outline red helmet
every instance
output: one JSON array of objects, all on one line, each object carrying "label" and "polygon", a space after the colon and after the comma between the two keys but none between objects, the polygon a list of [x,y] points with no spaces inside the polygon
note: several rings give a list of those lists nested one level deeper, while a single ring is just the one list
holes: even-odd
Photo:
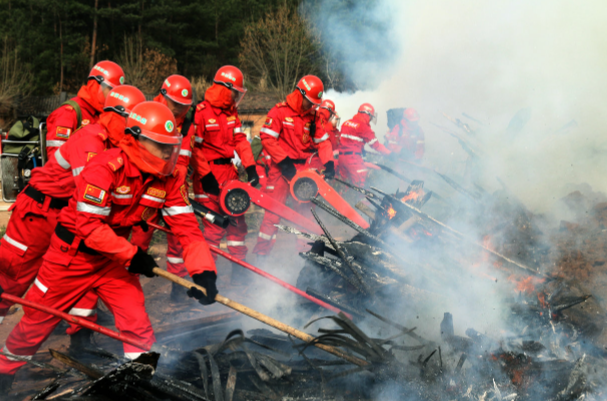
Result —
[{"label": "red helmet", "polygon": [[317,77],[313,75],[306,75],[297,83],[296,88],[300,91],[303,96],[315,105],[319,105],[321,104],[324,88],[322,81]]},{"label": "red helmet", "polygon": [[125,81],[124,72],[121,67],[117,64],[111,61],[105,60],[106,61],[101,61],[94,65],[89,74],[88,79],[95,79],[99,84],[103,84],[111,88],[114,88],[118,86],[123,85]]},{"label": "red helmet", "polygon": [[161,94],[174,102],[184,105],[192,105],[192,89],[190,81],[184,76],[175,74],[166,78],[160,90]]},{"label": "red helmet", "polygon": [[240,69],[234,66],[228,65],[220,68],[216,73],[214,79],[214,83],[222,85],[226,87],[231,90],[234,90],[238,92],[238,96],[234,100],[235,106],[239,106],[238,105],[244,96],[247,91],[244,85],[244,78],[243,74]]},{"label": "red helmet", "polygon": [[124,117],[128,117],[132,109],[138,104],[146,100],[144,94],[136,87],[129,85],[121,85],[112,90],[105,99],[104,111],[113,111]]},{"label": "red helmet", "polygon": [[370,119],[370,121],[368,122],[372,122],[375,124],[377,120],[377,116],[374,108],[371,104],[367,103],[363,103],[360,107],[359,106],[358,113],[365,114],[369,115]]},{"label": "red helmet", "polygon": [[176,122],[173,114],[168,107],[160,103],[151,101],[148,101],[137,104],[132,110],[127,120],[126,127],[126,132],[138,138],[141,159],[154,171],[159,175],[167,176],[172,174],[178,159],[180,150],[182,137],[176,128]]},{"label": "red helmet", "polygon": [[330,115],[336,114],[335,113],[335,104],[332,100],[326,99],[322,101],[322,102],[320,105],[320,109],[323,109],[328,110]]},{"label": "red helmet", "polygon": [[407,120],[411,122],[415,122],[419,120],[420,118],[418,112],[412,108],[406,108],[403,113],[403,117]]}]

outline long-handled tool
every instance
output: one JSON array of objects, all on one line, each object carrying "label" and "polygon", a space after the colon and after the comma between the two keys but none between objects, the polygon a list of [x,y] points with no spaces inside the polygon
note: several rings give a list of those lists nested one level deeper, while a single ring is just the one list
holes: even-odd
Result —
[{"label": "long-handled tool", "polygon": [[[316,338],[306,333],[296,329],[272,318],[236,302],[220,294],[216,294],[215,301],[283,332],[299,339],[307,343],[311,343],[315,346],[325,351],[345,360],[358,366],[368,366],[369,362],[355,356],[349,354],[335,347],[314,342]],[[171,281],[188,289],[194,287],[206,294],[206,288],[195,284],[159,268],[154,268],[153,273]]]},{"label": "long-handled tool", "polygon": [[[244,261],[238,259],[216,247],[211,246],[209,250],[255,273],[260,275],[301,296],[316,304],[336,313],[344,313],[349,319],[353,319],[351,315],[319,299],[314,297],[299,289],[262,270]],[[171,230],[153,223],[147,223],[151,227],[170,234]]]},{"label": "long-handled tool", "polygon": [[28,307],[33,308],[60,318],[68,322],[73,323],[86,328],[100,333],[125,343],[127,343],[143,350],[150,350],[150,346],[135,339],[130,338],[114,331],[98,325],[87,320],[76,317],[60,311],[56,309],[41,305],[37,303],[12,295],[3,292],[0,297],[8,301]]}]

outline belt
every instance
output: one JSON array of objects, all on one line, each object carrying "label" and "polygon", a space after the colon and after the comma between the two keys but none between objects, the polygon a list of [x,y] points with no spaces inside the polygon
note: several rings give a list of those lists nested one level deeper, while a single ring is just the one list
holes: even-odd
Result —
[{"label": "belt", "polygon": [[210,161],[209,163],[212,163],[218,165],[223,165],[232,164],[232,159],[230,158],[221,158]]},{"label": "belt", "polygon": [[[73,233],[59,223],[58,223],[55,229],[55,233],[59,239],[71,245],[76,237]],[[85,245],[83,240],[79,242],[78,251],[86,253],[90,255],[100,255],[97,251]]]},{"label": "belt", "polygon": [[306,163],[308,159],[293,159],[293,163],[296,164],[304,164]]},{"label": "belt", "polygon": [[[26,187],[24,191],[27,196],[39,203],[43,204],[47,196],[30,185]],[[48,207],[55,209],[62,209],[68,205],[68,201],[63,200],[55,198],[49,197],[51,200]]]},{"label": "belt", "polygon": [[357,155],[362,156],[362,153],[355,152],[349,151],[347,152],[340,152],[341,155]]}]

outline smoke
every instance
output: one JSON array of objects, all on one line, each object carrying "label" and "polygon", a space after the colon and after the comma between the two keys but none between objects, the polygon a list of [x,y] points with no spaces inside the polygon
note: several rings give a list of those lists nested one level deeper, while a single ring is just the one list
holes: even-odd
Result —
[{"label": "smoke", "polygon": [[[481,143],[484,155],[478,183],[490,190],[499,188],[495,179],[497,175],[532,209],[545,211],[564,194],[566,184],[587,182],[596,190],[607,190],[607,182],[601,178],[606,166],[602,153],[607,146],[603,132],[607,122],[602,108],[607,99],[607,57],[604,52],[607,37],[604,23],[607,11],[600,1],[577,3],[561,1],[411,1],[382,0],[341,11],[341,15],[331,18],[320,12],[316,20],[328,50],[338,57],[343,57],[346,75],[365,89],[349,94],[329,91],[325,97],[335,100],[342,120],[350,118],[364,101],[372,103],[381,116],[375,129],[381,139],[387,130],[385,111],[394,107],[413,107],[420,112],[427,145],[426,164],[456,177],[463,175],[467,156],[456,140],[429,123],[436,123],[456,131],[456,127],[443,118],[442,112],[461,119],[479,130],[476,139]],[[531,118],[522,131],[516,134],[505,132],[510,120],[522,108],[529,108]],[[335,1],[325,0],[320,10],[329,11]],[[463,112],[483,122],[484,127],[463,117]],[[368,21],[364,26],[352,27],[355,21]],[[573,120],[573,128],[559,130]]]}]

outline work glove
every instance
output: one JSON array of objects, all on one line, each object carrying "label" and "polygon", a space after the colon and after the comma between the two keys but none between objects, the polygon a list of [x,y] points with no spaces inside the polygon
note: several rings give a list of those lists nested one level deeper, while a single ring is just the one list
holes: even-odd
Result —
[{"label": "work glove", "polygon": [[280,162],[278,164],[279,167],[283,176],[290,180],[296,175],[297,171],[295,167],[292,159],[287,156],[287,157]]},{"label": "work glove", "polygon": [[155,274],[153,273],[153,269],[158,266],[155,261],[153,257],[139,247],[138,248],[137,252],[131,260],[128,270],[131,273],[138,274],[142,274],[148,277],[155,277]]},{"label": "work glove", "polygon": [[215,298],[218,293],[216,285],[216,281],[217,277],[216,273],[211,271],[205,271],[200,274],[194,274],[192,278],[195,284],[199,285],[205,288],[207,295],[195,287],[191,287],[187,292],[188,297],[196,298],[202,305],[209,305],[215,303]]},{"label": "work glove", "polygon": [[201,182],[204,192],[208,194],[218,196],[220,192],[219,185],[218,181],[217,181],[212,172],[208,173],[208,174],[201,178],[200,182]]},{"label": "work glove", "polygon": [[253,165],[248,167],[245,170],[247,174],[248,180],[248,181],[253,187],[257,187],[259,184],[260,179],[258,174],[256,170],[256,167],[257,166]]},{"label": "work glove", "polygon": [[324,176],[325,180],[329,180],[334,178],[335,176],[335,170],[334,163],[333,161],[329,161],[324,165],[325,167]]}]

